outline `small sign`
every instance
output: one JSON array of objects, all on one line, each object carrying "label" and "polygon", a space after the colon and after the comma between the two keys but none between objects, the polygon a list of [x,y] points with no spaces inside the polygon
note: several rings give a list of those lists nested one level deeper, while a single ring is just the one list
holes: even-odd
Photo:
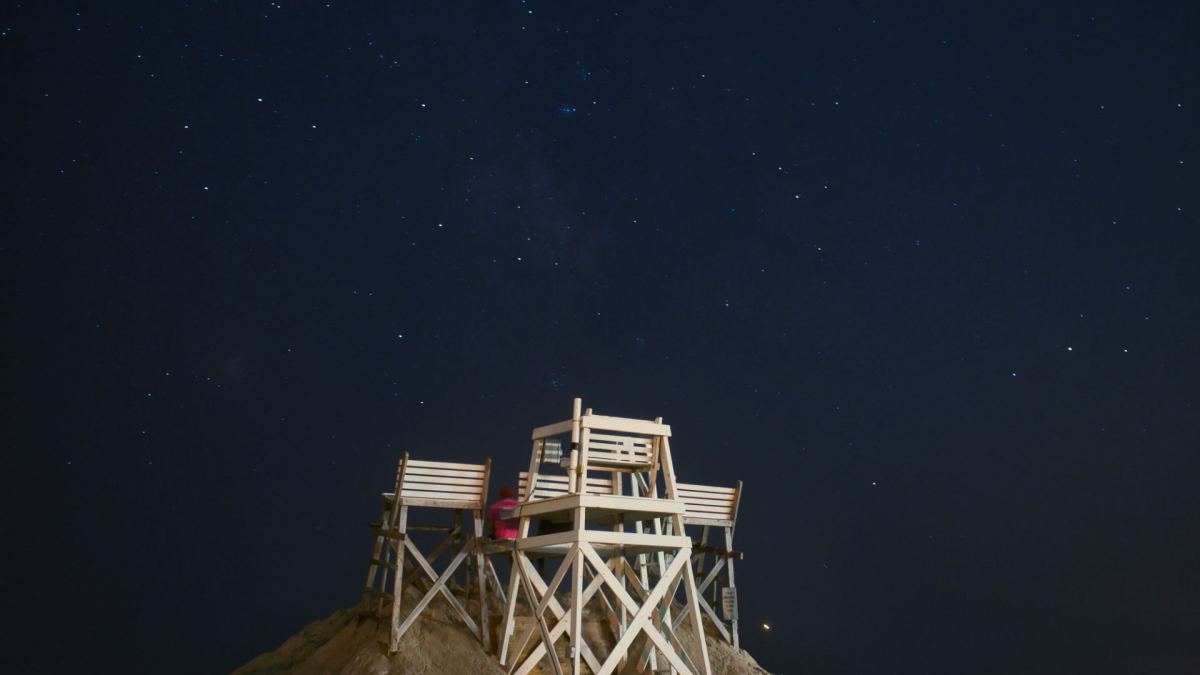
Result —
[{"label": "small sign", "polygon": [[737,620],[737,612],[736,589],[729,587],[724,587],[721,592],[722,608],[722,612],[723,616],[726,621],[732,621]]}]

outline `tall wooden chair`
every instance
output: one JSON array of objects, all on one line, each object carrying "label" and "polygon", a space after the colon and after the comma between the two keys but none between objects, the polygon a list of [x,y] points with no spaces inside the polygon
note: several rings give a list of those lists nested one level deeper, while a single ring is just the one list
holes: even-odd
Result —
[{"label": "tall wooden chair", "polygon": [[[735,487],[721,487],[676,483],[677,498],[684,503],[683,525],[701,527],[700,539],[693,541],[692,558],[696,576],[702,579],[697,589],[696,604],[707,615],[720,634],[736,649],[740,648],[738,634],[738,616],[734,561],[741,558],[741,554],[733,549],[733,536],[743,488],[742,482],[738,481]],[[713,601],[716,603],[719,575],[722,568],[726,569],[725,579],[728,583],[721,590],[722,618],[705,598],[706,591],[711,587]],[[677,627],[696,606],[689,601],[673,620]],[[723,546],[709,544],[710,530],[720,530],[723,534]],[[711,566],[705,574],[706,558],[711,558]]]},{"label": "tall wooden chair", "polygon": [[[699,613],[692,613],[692,626],[698,639],[698,654],[686,654],[669,617],[670,598],[681,584],[690,602],[695,602],[697,591],[690,561],[692,542],[683,529],[684,503],[676,499],[675,473],[669,444],[670,428],[659,419],[651,421],[583,413],[580,400],[575,398],[572,419],[533,430],[533,447],[523,498],[516,509],[520,531],[513,547],[514,571],[507,600],[505,636],[500,663],[509,665],[511,675],[529,674],[545,657],[557,675],[567,671],[579,675],[584,665],[595,675],[610,675],[646,650],[658,655],[682,675],[712,674]],[[582,634],[583,608],[594,598],[615,603],[618,629],[616,641],[602,662]],[[571,442],[566,475],[553,478],[538,471],[546,462],[550,441],[569,433]],[[533,612],[532,620],[510,653],[511,624],[517,597],[518,580]],[[625,556],[657,555],[663,561],[669,553],[670,561],[660,565],[658,579],[652,586],[644,575],[640,577]],[[530,556],[559,556],[559,570],[546,582],[529,560]],[[550,534],[530,534],[530,522],[543,519],[569,524],[570,530]],[[643,493],[622,494],[622,476],[646,475]],[[554,645],[563,636],[569,640],[567,669],[560,664]],[[676,534],[663,533],[657,524],[663,517],[673,522]],[[565,608],[555,594],[565,580],[569,599]],[[665,487],[661,497],[656,485],[660,469]],[[525,650],[535,633],[540,639],[529,652]],[[655,523],[653,532],[644,531],[642,523]]]},{"label": "tall wooden chair", "polygon": [[[383,517],[381,523],[372,527],[376,537],[366,584],[366,595],[391,601],[389,651],[394,653],[402,636],[435,597],[441,595],[486,648],[488,632],[488,619],[484,556],[478,544],[483,535],[484,512],[491,467],[490,458],[482,465],[412,460],[406,451],[399,465],[393,493],[383,493]],[[474,556],[475,585],[480,599],[479,625],[448,586],[461,564],[470,554]],[[454,509],[454,526],[448,527],[412,525],[408,522],[411,508]],[[406,586],[421,577],[422,573],[431,584],[406,618],[400,622],[403,595]],[[409,535],[417,531],[442,531],[448,536],[425,557]],[[432,565],[443,552],[457,551],[440,576]],[[406,577],[405,568],[406,556],[410,556],[418,568]],[[470,512],[473,529],[469,533],[463,527],[463,512]]]}]

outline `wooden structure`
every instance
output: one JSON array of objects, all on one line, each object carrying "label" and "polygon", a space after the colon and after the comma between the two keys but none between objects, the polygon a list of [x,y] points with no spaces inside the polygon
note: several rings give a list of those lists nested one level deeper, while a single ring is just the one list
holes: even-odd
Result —
[{"label": "wooden structure", "polygon": [[[700,539],[693,542],[692,559],[696,577],[701,578],[696,601],[701,611],[709,617],[718,631],[735,649],[739,649],[737,603],[734,561],[741,558],[741,554],[733,549],[733,537],[742,491],[742,482],[738,481],[732,488],[680,483],[676,485],[678,499],[685,503],[683,525],[701,527]],[[718,602],[719,574],[723,567],[726,571],[725,578],[727,584],[722,590],[723,619],[704,596],[710,588],[713,603]],[[696,606],[689,602],[673,620],[676,628]],[[710,530],[720,531],[723,536],[723,544],[713,545],[709,543]],[[705,563],[711,557],[711,566],[705,573]]]},{"label": "wooden structure", "polygon": [[[491,467],[490,459],[481,465],[412,460],[406,451],[398,467],[394,492],[382,494],[383,514],[381,522],[371,526],[376,536],[366,583],[365,603],[376,611],[390,602],[390,627],[389,652],[395,653],[400,639],[435,597],[441,595],[473,633],[487,646],[488,619],[484,556],[478,544],[483,534],[483,518]],[[479,624],[475,622],[448,585],[467,556],[474,556],[474,584],[480,599]],[[455,512],[452,527],[424,526],[409,523],[409,509],[450,509]],[[426,577],[428,588],[404,621],[400,621],[403,597],[406,586]],[[425,557],[409,535],[417,531],[443,531],[447,536]],[[432,565],[441,554],[455,550],[453,558],[439,575]],[[405,561],[410,556],[418,569],[405,576]],[[463,512],[470,512],[472,529],[469,533],[463,526]],[[371,601],[379,599],[378,607]]]},{"label": "wooden structure", "polygon": [[[691,563],[692,543],[683,526],[687,503],[680,498],[669,441],[671,428],[658,419],[653,421],[595,415],[575,399],[571,419],[533,430],[533,447],[515,515],[519,518],[518,537],[512,545],[513,571],[510,577],[500,658],[513,675],[526,675],[546,656],[557,675],[565,672],[554,646],[561,637],[569,640],[567,671],[579,675],[584,664],[596,675],[610,675],[634,657],[657,670],[660,664],[684,675],[712,675],[699,611],[689,611],[691,627],[698,639],[698,654],[688,655],[674,632],[679,623],[671,620],[671,603],[681,584],[690,607],[701,604]],[[582,636],[583,608],[592,600],[605,609],[617,641],[602,663]],[[518,639],[513,628],[519,592],[524,592],[534,618]],[[559,558],[559,567],[548,583],[529,560],[536,556]],[[531,534],[531,522],[543,520],[570,524],[568,530],[549,534]],[[647,561],[652,556],[657,559],[657,579],[651,585]],[[564,607],[555,594],[565,579],[569,603]],[[569,434],[570,455],[560,452]],[[540,640],[526,651],[535,631]],[[661,472],[664,489],[660,495],[658,481]]]}]

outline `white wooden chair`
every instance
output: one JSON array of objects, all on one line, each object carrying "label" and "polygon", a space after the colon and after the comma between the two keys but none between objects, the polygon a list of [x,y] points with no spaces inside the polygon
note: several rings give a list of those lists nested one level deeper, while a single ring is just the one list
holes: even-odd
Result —
[{"label": "white wooden chair", "polygon": [[[684,503],[676,499],[675,477],[669,442],[670,428],[659,419],[652,421],[582,413],[580,399],[575,399],[572,418],[533,430],[533,450],[519,507],[519,533],[513,547],[514,573],[510,581],[501,659],[512,675],[527,675],[546,657],[557,675],[566,671],[556,656],[555,643],[564,636],[570,641],[568,672],[579,675],[584,665],[595,675],[610,675],[643,652],[659,656],[682,675],[712,674],[699,613],[692,613],[692,626],[698,638],[698,653],[690,656],[682,647],[669,616],[671,595],[682,584],[689,601],[695,601],[697,591],[690,559],[692,542],[683,529]],[[583,608],[596,596],[607,604],[618,628],[617,639],[602,662],[582,635]],[[548,441],[569,433],[572,440],[566,476],[539,474]],[[518,580],[534,614],[521,639],[510,640]],[[625,556],[657,555],[661,562],[670,553],[670,562],[660,564],[658,578],[652,586],[644,573],[640,576]],[[553,579],[545,581],[529,560],[531,555],[562,557]],[[570,531],[531,535],[530,523],[542,518],[571,524]],[[630,481],[632,494],[622,494],[622,475],[642,475],[640,493],[635,479]],[[568,604],[564,607],[555,594],[569,577]],[[662,518],[670,519],[678,534],[664,533],[659,526]],[[660,468],[666,486],[661,497],[656,485]],[[541,640],[526,653],[526,647],[536,631]],[[653,523],[653,533],[642,529],[646,522]],[[635,641],[643,640],[640,653]]]},{"label": "white wooden chair", "polygon": [[[701,527],[700,539],[693,541],[692,558],[696,577],[702,579],[697,589],[696,603],[712,622],[720,634],[736,649],[740,648],[738,634],[738,616],[734,561],[741,558],[741,554],[733,549],[733,536],[743,487],[739,480],[733,488],[680,483],[676,484],[677,498],[685,504],[683,525]],[[728,613],[720,617],[704,596],[711,586],[713,602],[717,602],[718,574],[722,568],[726,569],[725,579],[728,583],[721,591],[722,596],[729,594]],[[674,619],[674,625],[678,626],[690,612],[695,611],[693,604],[689,601]],[[720,530],[723,534],[723,546],[709,544],[710,530]],[[706,558],[711,558],[711,566],[705,574]]]},{"label": "white wooden chair", "polygon": [[[366,586],[366,594],[391,601],[389,651],[395,653],[401,638],[432,600],[440,594],[486,648],[488,631],[488,616],[486,599],[485,561],[478,543],[483,535],[484,512],[491,466],[490,458],[482,465],[412,460],[406,451],[399,465],[394,492],[383,494],[383,516],[381,524],[371,526],[376,535]],[[448,586],[462,562],[470,555],[474,555],[475,584],[480,600],[480,623],[476,623]],[[408,522],[410,508],[454,509],[454,526],[446,527],[413,525]],[[431,584],[404,621],[400,621],[402,603],[405,587],[423,574]],[[418,548],[409,534],[417,531],[441,531],[448,535],[426,557]],[[441,554],[451,550],[457,551],[441,575],[437,574],[432,565]],[[463,511],[470,511],[473,527],[471,533],[463,530]],[[419,567],[406,577],[404,569],[407,555]]]}]

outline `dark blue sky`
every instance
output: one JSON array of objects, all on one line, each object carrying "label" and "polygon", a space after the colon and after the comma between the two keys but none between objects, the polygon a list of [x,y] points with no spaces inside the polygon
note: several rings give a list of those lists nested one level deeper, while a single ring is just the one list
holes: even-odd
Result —
[{"label": "dark blue sky", "polygon": [[1179,673],[1200,671],[1198,350],[1200,251],[1196,6],[1192,3],[859,5],[816,3],[677,5],[264,3],[154,3],[99,6],[28,2],[0,10],[4,81],[0,272],[4,293],[4,575],[0,577],[4,672],[223,672],[272,647],[306,623],[357,600],[371,542],[366,528],[402,450],[455,462],[493,458],[502,477],[527,462],[529,429],[568,416],[573,395],[606,414],[667,418],[679,474],[690,482],[746,481],[737,539],[744,645],[771,671],[818,673]]}]

